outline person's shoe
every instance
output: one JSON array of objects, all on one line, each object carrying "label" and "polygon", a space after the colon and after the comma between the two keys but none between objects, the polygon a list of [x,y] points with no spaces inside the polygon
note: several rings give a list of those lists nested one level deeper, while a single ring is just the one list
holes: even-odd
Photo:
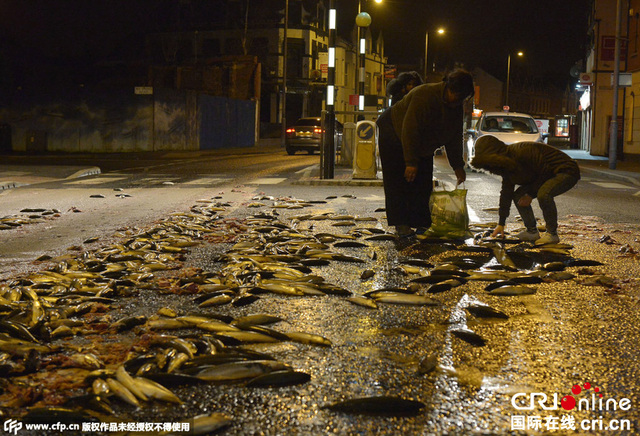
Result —
[{"label": "person's shoe", "polygon": [[421,236],[425,234],[428,230],[428,228],[424,227],[418,227],[415,232],[416,236]]},{"label": "person's shoe", "polygon": [[533,231],[525,230],[515,235],[516,238],[523,241],[536,241],[540,239],[540,235],[538,231]]},{"label": "person's shoe", "polygon": [[547,232],[545,232],[540,238],[535,241],[535,245],[555,244],[559,242],[559,238],[557,234],[551,234]]},{"label": "person's shoe", "polygon": [[396,231],[396,233],[398,237],[408,237],[413,235],[414,233],[411,227],[410,227],[406,225],[397,225],[396,227],[395,225]]}]

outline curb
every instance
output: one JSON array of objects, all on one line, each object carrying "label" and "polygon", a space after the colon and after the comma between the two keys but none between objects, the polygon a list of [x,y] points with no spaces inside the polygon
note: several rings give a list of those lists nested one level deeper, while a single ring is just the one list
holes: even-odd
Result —
[{"label": "curb", "polygon": [[311,178],[309,179],[302,179],[292,182],[293,185],[320,185],[343,186],[383,186],[383,180],[373,179],[370,180],[366,179],[329,179]]},{"label": "curb", "polygon": [[65,180],[73,179],[92,175],[96,175],[101,174],[101,169],[98,167],[91,167],[86,169],[80,170],[73,174],[65,178]]},{"label": "curb", "polygon": [[7,182],[0,182],[0,189],[2,190],[6,190],[16,188],[22,186],[29,185],[25,183],[14,182],[10,181],[5,181]]},{"label": "curb", "polygon": [[76,171],[76,172],[66,177],[58,178],[52,178],[48,180],[39,180],[33,183],[13,181],[0,181],[0,190],[6,190],[21,187],[21,186],[36,185],[42,183],[48,183],[60,180],[70,180],[82,177],[101,174],[101,169],[95,166]]},{"label": "curb", "polygon": [[582,166],[580,170],[584,169],[588,171],[594,172],[611,178],[615,178],[624,180],[636,186],[640,186],[640,180],[638,177],[630,176],[622,174],[617,173],[612,170],[603,170],[590,167],[586,166]]}]

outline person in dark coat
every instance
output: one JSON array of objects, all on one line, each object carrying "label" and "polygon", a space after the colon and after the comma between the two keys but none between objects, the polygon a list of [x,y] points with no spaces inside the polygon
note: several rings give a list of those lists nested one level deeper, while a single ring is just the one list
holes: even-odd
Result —
[{"label": "person in dark coat", "polygon": [[422,76],[414,70],[410,72],[403,72],[398,75],[398,77],[390,81],[387,87],[387,94],[391,100],[391,105],[393,105],[402,99],[410,90],[419,85],[423,84]]},{"label": "person in dark coat", "polygon": [[[513,201],[527,229],[516,235],[520,240],[533,241],[538,245],[558,243],[559,239],[557,232],[557,209],[554,198],[574,187],[580,178],[580,172],[577,162],[562,151],[547,144],[535,142],[523,142],[507,145],[494,136],[486,135],[479,138],[475,144],[475,155],[471,162],[471,166],[503,177],[499,205],[499,221],[491,236],[504,236],[504,227]],[[537,198],[545,221],[546,231],[541,237],[537,228],[536,220],[531,205],[533,198]]]},{"label": "person in dark coat", "polygon": [[442,82],[425,84],[415,87],[398,102],[381,114],[377,121],[379,129],[379,151],[382,167],[386,211],[388,224],[395,227],[399,236],[409,236],[414,233],[413,228],[417,228],[420,234],[431,225],[429,201],[433,186],[433,156],[437,149],[444,145],[449,163],[455,172],[458,184],[464,182],[466,178],[463,156],[463,102],[474,94],[473,78],[466,70],[457,69],[448,74]]}]

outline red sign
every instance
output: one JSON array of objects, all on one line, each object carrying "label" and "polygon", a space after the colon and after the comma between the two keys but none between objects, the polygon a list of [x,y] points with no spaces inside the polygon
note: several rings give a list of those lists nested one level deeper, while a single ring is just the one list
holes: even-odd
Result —
[{"label": "red sign", "polygon": [[593,86],[594,82],[594,76],[590,73],[581,73],[579,79],[579,81],[580,85],[587,86]]},{"label": "red sign", "polygon": [[[615,61],[615,44],[616,40],[615,36],[605,36],[603,35],[601,39],[601,52],[600,59],[603,61]],[[627,40],[620,38],[620,61],[626,61],[627,44]]]},{"label": "red sign", "polygon": [[504,106],[503,107],[503,111],[508,112],[510,109],[510,107],[506,105]]},{"label": "red sign", "polygon": [[359,95],[355,95],[351,94],[353,95],[349,95],[349,105],[351,105],[355,106],[359,105]]}]

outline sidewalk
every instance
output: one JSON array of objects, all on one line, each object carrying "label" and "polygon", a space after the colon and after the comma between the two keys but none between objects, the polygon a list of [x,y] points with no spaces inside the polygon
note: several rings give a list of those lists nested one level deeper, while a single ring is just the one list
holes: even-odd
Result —
[{"label": "sidewalk", "polygon": [[[0,191],[26,185],[58,181],[99,174],[114,160],[122,159],[124,154],[130,160],[144,159],[150,155],[157,160],[183,158],[196,158],[205,154],[222,154],[230,152],[232,149],[221,149],[202,151],[168,151],[162,152],[95,154],[72,155],[60,154],[38,155],[16,154],[0,157]],[[584,150],[564,149],[567,154],[578,161],[584,177],[589,172],[597,173],[601,177],[622,180],[640,187],[640,162],[630,161],[617,161],[615,170],[609,169],[608,157],[592,156]],[[335,166],[333,179],[320,178],[320,164],[318,163],[300,175],[295,176],[294,184],[309,185],[382,186],[382,176],[379,170],[375,179],[353,179],[353,169],[345,166]],[[275,140],[257,146],[233,150],[234,153],[268,152],[281,151]],[[436,156],[436,164],[440,159],[446,166],[445,156]],[[91,163],[86,165],[77,164],[84,160]],[[66,164],[71,161],[76,164]]]}]

